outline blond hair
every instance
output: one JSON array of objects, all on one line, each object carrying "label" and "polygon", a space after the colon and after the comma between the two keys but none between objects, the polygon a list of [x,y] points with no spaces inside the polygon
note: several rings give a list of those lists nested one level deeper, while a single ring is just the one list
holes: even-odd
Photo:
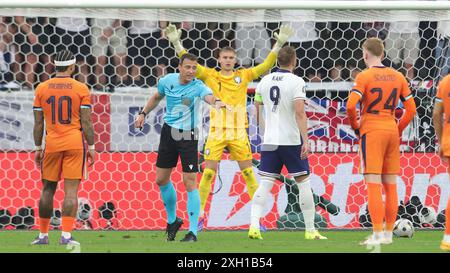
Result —
[{"label": "blond hair", "polygon": [[382,57],[382,56],[384,52],[384,47],[383,42],[381,39],[373,37],[368,39],[363,43],[362,48],[364,49],[373,55],[377,57]]}]

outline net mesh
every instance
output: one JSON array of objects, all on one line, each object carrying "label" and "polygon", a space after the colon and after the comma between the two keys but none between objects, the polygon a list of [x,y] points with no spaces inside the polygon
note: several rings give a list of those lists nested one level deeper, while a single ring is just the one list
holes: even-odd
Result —
[{"label": "net mesh", "polygon": [[[31,129],[33,125],[32,105],[35,85],[53,76],[52,57],[57,50],[68,48],[77,56],[79,70],[76,77],[92,89],[93,113],[98,159],[87,180],[81,185],[77,227],[81,229],[163,229],[166,225],[164,207],[155,181],[156,159],[165,101],[150,113],[142,131],[133,127],[134,118],[155,89],[159,77],[176,71],[178,60],[173,49],[161,31],[170,20],[182,29],[182,44],[188,51],[200,57],[199,63],[209,67],[217,67],[218,48],[225,46],[236,47],[240,67],[250,67],[262,62],[274,43],[273,35],[283,22],[289,22],[297,32],[288,42],[297,49],[299,65],[295,72],[306,80],[309,143],[312,153],[309,158],[312,173],[311,182],[317,204],[316,225],[325,228],[352,228],[371,227],[371,222],[366,207],[366,188],[358,171],[359,158],[357,140],[351,129],[345,113],[346,101],[356,75],[364,69],[360,47],[366,37],[379,37],[385,41],[386,53],[385,65],[400,69],[410,81],[419,113],[403,134],[401,145],[402,175],[398,176],[399,217],[411,219],[416,227],[442,227],[445,207],[450,191],[446,169],[436,154],[436,145],[431,115],[435,86],[448,71],[450,25],[447,11],[342,10],[241,10],[71,9],[13,9],[1,8],[0,13],[0,89],[6,92],[0,92],[0,228],[34,228],[41,188],[39,171],[33,164],[34,143]],[[250,199],[237,164],[225,153],[206,207],[207,215],[206,227],[210,229],[239,229],[248,227],[250,219]],[[290,177],[283,171],[284,176],[274,188],[263,215],[263,224],[272,229],[304,227],[296,190]],[[258,165],[261,140],[254,114],[253,97],[256,81],[248,88],[249,135],[254,156],[255,174]],[[171,176],[179,196],[178,213],[187,220],[186,207],[187,196],[182,182],[181,165]],[[52,226],[59,228],[63,195],[60,188],[55,197],[55,209]],[[425,222],[419,217],[425,207],[434,208],[437,220]],[[208,133],[209,115],[207,109],[203,114],[203,137]],[[401,104],[397,110],[398,117],[402,114]]]}]

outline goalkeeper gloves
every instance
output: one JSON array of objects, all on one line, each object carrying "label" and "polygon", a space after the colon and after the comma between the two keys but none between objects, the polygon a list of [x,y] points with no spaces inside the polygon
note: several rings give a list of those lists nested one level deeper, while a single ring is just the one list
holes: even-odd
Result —
[{"label": "goalkeeper gloves", "polygon": [[181,29],[177,29],[175,25],[171,24],[169,24],[167,28],[163,31],[165,31],[165,35],[168,39],[173,45],[177,54],[183,50],[184,49],[182,45],[181,44],[180,38],[181,36]]},{"label": "goalkeeper gloves", "polygon": [[289,25],[288,25],[282,24],[284,25],[281,25],[279,33],[275,33],[274,35],[276,40],[276,42],[274,46],[272,51],[273,51],[276,53],[280,52],[279,51],[291,36],[293,35],[294,31]]}]

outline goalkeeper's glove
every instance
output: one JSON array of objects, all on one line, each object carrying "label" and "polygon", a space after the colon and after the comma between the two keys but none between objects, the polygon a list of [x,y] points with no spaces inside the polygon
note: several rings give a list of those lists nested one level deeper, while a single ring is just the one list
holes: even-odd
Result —
[{"label": "goalkeeper's glove", "polygon": [[176,53],[178,53],[182,51],[184,49],[182,45],[181,44],[180,38],[181,36],[181,29],[177,29],[175,25],[171,24],[169,24],[167,28],[163,31],[165,31],[165,35],[168,39],[173,45],[175,49]]},{"label": "goalkeeper's glove", "polygon": [[280,52],[279,51],[291,36],[293,35],[294,31],[289,25],[282,24],[284,25],[281,25],[279,33],[275,33],[274,35],[276,40],[276,42],[273,48],[273,51],[276,53]]}]

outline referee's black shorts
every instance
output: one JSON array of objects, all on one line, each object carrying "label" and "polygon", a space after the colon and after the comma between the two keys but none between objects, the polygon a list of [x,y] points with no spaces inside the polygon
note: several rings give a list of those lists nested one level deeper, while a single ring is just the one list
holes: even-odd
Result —
[{"label": "referee's black shorts", "polygon": [[198,133],[197,129],[189,130],[180,130],[172,127],[164,123],[163,127],[162,127],[157,159],[156,166],[160,168],[171,168],[176,167],[179,155],[181,157],[182,167],[182,171],[187,173],[198,172]]}]

